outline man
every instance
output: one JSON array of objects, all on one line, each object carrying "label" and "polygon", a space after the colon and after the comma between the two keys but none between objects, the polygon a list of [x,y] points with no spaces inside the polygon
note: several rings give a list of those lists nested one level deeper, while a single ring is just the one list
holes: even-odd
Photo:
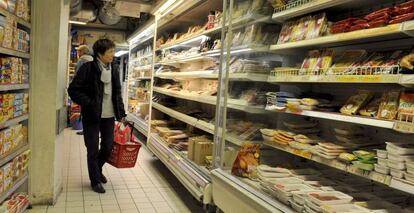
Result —
[{"label": "man", "polygon": [[[81,106],[81,112],[84,131],[84,139],[87,150],[88,171],[93,191],[100,193],[106,193],[101,183],[106,183],[107,179],[102,172],[103,165],[110,156],[114,139],[114,125],[115,119],[124,123],[126,115],[122,98],[119,71],[118,67],[112,63],[115,51],[115,45],[111,40],[105,39],[100,39],[93,44],[94,57],[94,61],[88,62],[81,66],[78,72],[75,76],[69,87],[68,92],[72,100]],[[99,132],[101,135],[100,151],[99,148]]]},{"label": "man", "polygon": [[[79,57],[78,61],[75,66],[75,74],[77,73],[81,66],[87,62],[93,61],[93,57],[91,56],[91,52],[89,47],[86,45],[81,45],[80,47],[79,45],[77,52]],[[83,135],[83,131],[78,131],[77,134],[79,135]]]},{"label": "man", "polygon": [[75,73],[77,73],[80,68],[84,63],[88,62],[93,61],[93,57],[90,55],[92,55],[90,50],[88,46],[86,45],[83,45],[79,46],[77,51],[79,58],[77,63],[75,67]]}]

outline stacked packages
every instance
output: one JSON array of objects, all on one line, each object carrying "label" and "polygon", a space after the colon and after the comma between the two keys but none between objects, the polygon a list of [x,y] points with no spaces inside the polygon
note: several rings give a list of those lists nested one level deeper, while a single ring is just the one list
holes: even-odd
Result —
[{"label": "stacked packages", "polygon": [[3,213],[13,213],[24,212],[27,207],[29,204],[29,199],[27,195],[26,194],[18,193],[19,194],[14,194],[7,200],[0,205],[0,212]]},{"label": "stacked packages", "polygon": [[23,124],[19,124],[7,128],[0,131],[0,156],[5,156],[11,153],[20,147],[27,142],[27,127],[23,126],[21,125]]},{"label": "stacked packages", "polygon": [[29,162],[30,150],[24,152],[15,158],[11,161],[0,168],[0,193],[8,190],[22,177],[27,173],[28,163]]},{"label": "stacked packages", "polygon": [[2,43],[2,47],[10,49],[12,49],[23,52],[29,52],[30,44],[30,36],[26,31],[17,28],[17,24],[16,20],[10,17],[6,18],[2,16],[0,16],[0,42]]},{"label": "stacked packages", "polygon": [[0,58],[0,84],[19,84],[28,83],[29,79],[29,74],[28,65],[24,63],[23,62],[21,58],[11,57],[7,57],[3,58]]},{"label": "stacked packages", "polygon": [[21,116],[28,113],[28,101],[29,97],[28,93],[7,93],[3,94],[0,94],[0,101],[1,105],[2,113],[0,113],[0,122],[4,122],[11,119]]}]

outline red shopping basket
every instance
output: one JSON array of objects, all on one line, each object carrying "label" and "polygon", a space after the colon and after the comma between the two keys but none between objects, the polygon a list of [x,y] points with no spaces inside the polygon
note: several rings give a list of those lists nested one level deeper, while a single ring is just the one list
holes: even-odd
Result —
[{"label": "red shopping basket", "polygon": [[[132,124],[128,124],[128,128],[131,128],[131,140],[125,143],[120,143],[116,141],[114,143],[111,154],[107,162],[113,166],[117,168],[132,168],[135,166],[139,151],[141,147],[141,145],[133,134],[132,127],[133,129]],[[119,134],[119,125],[123,125],[119,123],[118,123],[115,128],[115,134]]]}]

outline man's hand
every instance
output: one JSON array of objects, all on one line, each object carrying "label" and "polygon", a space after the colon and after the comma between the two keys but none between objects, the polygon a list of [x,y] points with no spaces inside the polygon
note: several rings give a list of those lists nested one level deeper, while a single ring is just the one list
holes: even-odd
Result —
[{"label": "man's hand", "polygon": [[119,122],[120,122],[126,125],[127,123],[126,117],[122,117],[124,118],[121,118]]}]

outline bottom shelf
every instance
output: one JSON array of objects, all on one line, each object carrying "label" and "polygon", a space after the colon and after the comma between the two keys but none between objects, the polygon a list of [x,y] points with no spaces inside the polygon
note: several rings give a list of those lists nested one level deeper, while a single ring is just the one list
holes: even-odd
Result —
[{"label": "bottom shelf", "polygon": [[0,196],[0,203],[4,202],[7,198],[8,198],[21,186],[28,180],[28,175],[26,174],[20,178],[12,187],[5,192],[3,192]]},{"label": "bottom shelf", "polygon": [[191,162],[176,151],[168,147],[163,141],[157,134],[151,134],[151,136],[147,146],[164,164],[177,178],[192,195],[196,199],[204,204],[212,203],[211,181],[209,176],[204,173],[202,168],[196,168],[197,165],[192,164]]},{"label": "bottom shelf", "polygon": [[242,180],[235,177],[225,171],[220,169],[212,170],[212,183],[214,202],[222,211],[227,212],[234,212],[234,207],[237,206],[237,212],[240,213],[260,212],[263,213],[291,213],[295,212],[289,207],[258,190],[250,184],[246,183]]}]

